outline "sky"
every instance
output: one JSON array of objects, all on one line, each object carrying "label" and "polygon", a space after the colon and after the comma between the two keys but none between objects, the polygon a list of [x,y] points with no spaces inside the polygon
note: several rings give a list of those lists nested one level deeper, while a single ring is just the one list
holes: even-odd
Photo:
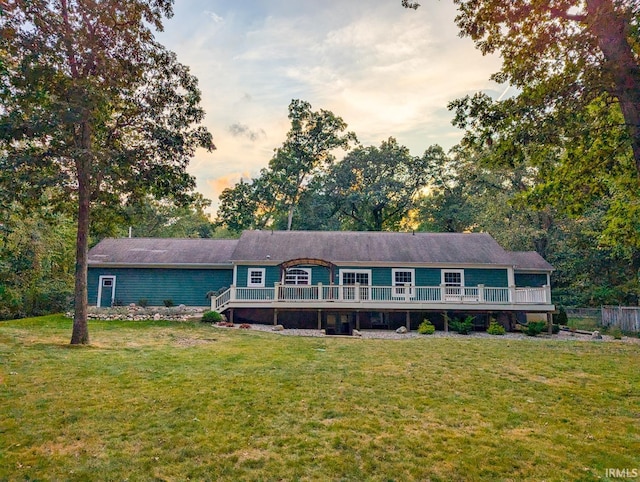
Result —
[{"label": "sky", "polygon": [[364,146],[377,145],[392,135],[414,155],[421,155],[430,145],[439,144],[447,150],[460,141],[462,132],[451,125],[452,113],[446,109],[450,101],[482,90],[497,99],[505,89],[488,79],[500,68],[499,58],[482,56],[470,39],[459,37],[454,21],[456,12],[452,0],[423,0],[419,10],[403,9],[399,0],[176,0],[173,17],[165,21],[165,30],[157,34],[157,39],[176,54],[198,79],[206,116],[203,124],[212,132],[217,151],[198,151],[188,169],[197,181],[197,190],[214,203],[213,210],[223,189],[256,176],[269,162],[275,149],[282,144],[290,127],[287,108],[293,98],[309,102],[314,110],[326,109],[343,118]]}]

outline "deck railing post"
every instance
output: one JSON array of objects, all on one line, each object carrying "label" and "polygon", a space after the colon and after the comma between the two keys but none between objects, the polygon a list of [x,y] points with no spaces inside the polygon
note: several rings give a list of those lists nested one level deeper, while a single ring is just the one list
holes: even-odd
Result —
[{"label": "deck railing post", "polygon": [[545,290],[545,298],[544,302],[550,304],[551,302],[551,289],[550,285],[546,285],[544,286]]},{"label": "deck railing post", "polygon": [[237,299],[236,294],[236,287],[235,285],[231,285],[230,288],[230,301],[234,301]]},{"label": "deck railing post", "polygon": [[440,300],[441,302],[445,302],[446,300],[446,286],[445,284],[441,284],[440,287]]},{"label": "deck railing post", "polygon": [[317,299],[319,300],[323,300],[323,287],[322,283],[318,283],[317,288],[318,292]]},{"label": "deck railing post", "polygon": [[516,303],[516,287],[514,286],[509,286],[509,303],[513,304]]},{"label": "deck railing post", "polygon": [[354,301],[359,302],[361,297],[360,294],[360,283],[357,283],[356,281],[355,286]]},{"label": "deck railing post", "polygon": [[276,300],[280,300],[281,298],[280,288],[280,284],[279,282],[275,282],[274,285],[274,299]]},{"label": "deck railing post", "polygon": [[479,284],[478,287],[478,301],[479,303],[483,303],[485,300],[485,291],[484,293],[485,285],[483,284]]}]

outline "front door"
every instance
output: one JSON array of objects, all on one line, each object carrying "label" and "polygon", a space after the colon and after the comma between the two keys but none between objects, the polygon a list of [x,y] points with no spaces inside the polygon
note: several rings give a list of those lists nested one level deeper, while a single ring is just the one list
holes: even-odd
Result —
[{"label": "front door", "polygon": [[113,306],[115,299],[115,294],[116,276],[100,276],[99,281],[97,303],[97,307],[109,307]]}]

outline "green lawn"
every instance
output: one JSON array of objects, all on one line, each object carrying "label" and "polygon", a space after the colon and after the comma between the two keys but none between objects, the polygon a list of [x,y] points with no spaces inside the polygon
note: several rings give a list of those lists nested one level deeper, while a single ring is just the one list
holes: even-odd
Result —
[{"label": "green lawn", "polygon": [[301,338],[190,323],[142,322],[91,322],[91,347],[69,347],[71,322],[59,316],[0,323],[0,480],[400,480],[606,480],[606,468],[640,470],[640,345],[623,343],[428,337],[403,340],[373,340],[342,338]]}]

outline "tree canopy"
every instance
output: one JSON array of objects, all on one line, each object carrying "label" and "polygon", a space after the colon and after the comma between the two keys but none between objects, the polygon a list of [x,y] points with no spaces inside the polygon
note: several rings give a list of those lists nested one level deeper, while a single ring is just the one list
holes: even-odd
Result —
[{"label": "tree canopy", "polygon": [[172,16],[172,2],[168,0],[104,0],[92,2],[77,0],[31,0],[6,3],[0,21],[0,50],[4,55],[4,68],[0,74],[0,140],[3,150],[0,183],[7,185],[18,182],[21,189],[12,191],[12,196],[22,195],[33,198],[46,186],[56,186],[61,198],[74,200],[77,224],[74,325],[71,343],[88,343],[86,285],[88,241],[91,208],[98,204],[120,204],[133,195],[147,194],[180,202],[187,201],[195,182],[185,169],[197,146],[213,150],[210,132],[199,125],[203,118],[197,81],[188,68],[178,62],[175,55],[156,42],[151,29],[162,30],[162,18]]}]

